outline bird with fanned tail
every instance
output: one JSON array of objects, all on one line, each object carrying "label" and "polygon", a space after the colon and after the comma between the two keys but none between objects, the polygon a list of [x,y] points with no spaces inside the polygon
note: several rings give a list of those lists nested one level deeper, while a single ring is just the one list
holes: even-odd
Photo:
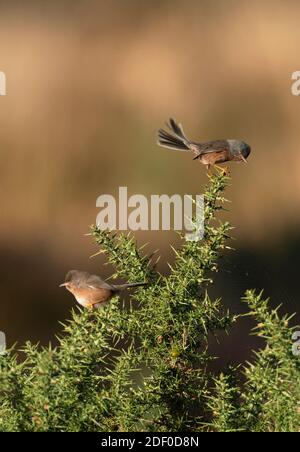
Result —
[{"label": "bird with fanned tail", "polygon": [[200,143],[189,140],[185,134],[180,123],[178,123],[173,119],[171,117],[167,124],[169,131],[162,129],[159,130],[158,135],[158,145],[171,149],[188,152],[193,152],[194,156],[194,160],[197,160],[206,166],[209,173],[212,166],[215,167],[226,173],[228,168],[223,168],[217,165],[231,161],[242,162],[247,163],[247,159],[251,151],[251,149],[249,145],[243,141],[234,139],[223,139],[204,142]]}]

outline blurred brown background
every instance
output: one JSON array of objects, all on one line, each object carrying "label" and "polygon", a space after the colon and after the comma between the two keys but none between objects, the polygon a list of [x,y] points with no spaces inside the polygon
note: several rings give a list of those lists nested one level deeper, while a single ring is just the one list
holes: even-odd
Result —
[{"label": "blurred brown background", "polygon": [[[253,151],[247,165],[232,165],[232,185],[227,194],[232,203],[227,217],[235,226],[235,252],[227,255],[212,293],[217,296],[223,295],[225,303],[234,311],[242,311],[240,298],[247,287],[265,288],[276,306],[282,301],[285,311],[299,311],[298,269],[300,262],[300,131],[299,127],[300,99],[291,95],[291,72],[300,69],[299,45],[300,39],[300,2],[291,0],[253,1],[227,0],[93,1],[16,1],[0,2],[0,69],[7,75],[7,97],[0,97],[1,213],[0,233],[1,303],[0,330],[5,331],[10,345],[17,340],[21,345],[27,339],[45,344],[61,330],[58,322],[69,318],[74,301],[70,295],[57,287],[69,268],[85,269],[108,276],[111,269],[102,267],[103,257],[89,258],[96,250],[86,233],[97,216],[96,197],[104,193],[116,193],[118,186],[128,186],[129,193],[191,193],[202,193],[206,177],[204,167],[192,161],[191,156],[158,148],[155,142],[156,132],[170,115],[181,121],[187,132],[193,139],[240,138],[250,143]],[[169,245],[178,243],[176,233],[137,233],[138,243],[149,242],[148,251],[160,248],[162,256],[159,270],[167,271],[166,262],[174,259]],[[225,352],[243,359],[249,352],[248,323],[240,323]]]}]

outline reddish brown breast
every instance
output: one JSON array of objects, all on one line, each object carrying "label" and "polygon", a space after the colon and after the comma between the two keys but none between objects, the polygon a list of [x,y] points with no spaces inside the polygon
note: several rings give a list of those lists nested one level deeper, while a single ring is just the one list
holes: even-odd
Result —
[{"label": "reddish brown breast", "polygon": [[207,153],[207,154],[200,155],[199,159],[200,159],[202,164],[208,165],[212,165],[220,163],[223,163],[232,160],[232,157],[229,151],[229,150],[224,149],[223,151]]},{"label": "reddish brown breast", "polygon": [[72,292],[76,299],[78,303],[85,307],[89,307],[99,303],[100,304],[108,300],[112,297],[113,293],[111,290],[104,288],[78,288],[72,291]]}]

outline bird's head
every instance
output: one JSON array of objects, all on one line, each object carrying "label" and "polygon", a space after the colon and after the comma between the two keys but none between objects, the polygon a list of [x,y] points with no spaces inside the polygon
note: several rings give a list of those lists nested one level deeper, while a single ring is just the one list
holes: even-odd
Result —
[{"label": "bird's head", "polygon": [[86,274],[86,272],[84,272],[76,270],[72,270],[67,273],[67,274],[65,278],[65,282],[59,285],[61,286],[58,287],[64,287],[72,293],[75,289],[79,287]]},{"label": "bird's head", "polygon": [[230,151],[237,161],[238,160],[243,161],[247,164],[247,159],[251,151],[250,147],[246,142],[238,140],[228,140],[229,145],[230,147]]}]

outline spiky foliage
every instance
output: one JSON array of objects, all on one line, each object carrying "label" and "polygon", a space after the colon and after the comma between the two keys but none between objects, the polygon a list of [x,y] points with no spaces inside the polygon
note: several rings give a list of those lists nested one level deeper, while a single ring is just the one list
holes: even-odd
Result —
[{"label": "spiky foliage", "polygon": [[300,427],[300,358],[295,356],[292,352],[292,334],[293,328],[289,327],[291,317],[285,315],[280,317],[278,313],[279,308],[271,310],[269,306],[269,300],[262,297],[262,293],[257,294],[253,291],[247,291],[244,301],[249,305],[251,315],[258,321],[254,333],[266,341],[266,347],[260,351],[255,353],[255,363],[249,363],[245,369],[246,381],[245,391],[243,395],[243,413],[247,429],[252,431],[285,432],[299,431]]},{"label": "spiky foliage", "polygon": [[149,286],[137,289],[131,297],[129,306],[125,305],[116,297],[106,306],[94,312],[76,310],[65,327],[58,348],[40,348],[27,343],[24,351],[27,360],[18,364],[14,350],[8,351],[0,357],[0,431],[234,431],[295,431],[299,429],[299,415],[296,408],[299,398],[299,359],[291,354],[291,331],[286,316],[281,320],[276,311],[269,311],[267,302],[253,292],[248,292],[245,299],[249,304],[251,312],[259,321],[259,334],[266,338],[266,347],[257,353],[254,362],[245,368],[246,384],[241,386],[238,371],[230,368],[218,376],[212,375],[209,364],[212,359],[207,350],[209,337],[228,330],[236,319],[223,309],[221,300],[212,300],[207,293],[213,272],[218,271],[218,259],[227,245],[231,228],[228,223],[216,221],[216,213],[222,210],[225,201],[223,193],[229,180],[225,175],[217,174],[211,180],[205,192],[205,233],[202,241],[183,241],[179,250],[174,250],[175,258],[169,276],[160,275],[155,269],[153,258],[145,256],[131,236],[111,234],[93,227],[90,234],[116,270],[115,277],[122,277],[130,281],[149,281]]}]

